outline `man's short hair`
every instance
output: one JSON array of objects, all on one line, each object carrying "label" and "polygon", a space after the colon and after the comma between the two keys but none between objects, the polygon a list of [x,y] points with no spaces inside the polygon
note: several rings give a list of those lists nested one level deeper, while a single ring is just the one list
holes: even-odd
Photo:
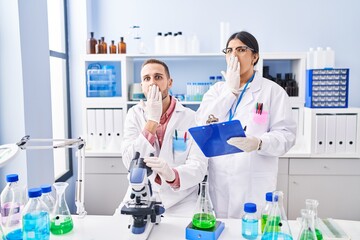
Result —
[{"label": "man's short hair", "polygon": [[145,61],[144,62],[142,65],[141,70],[145,65],[150,64],[159,64],[163,66],[164,67],[167,78],[170,78],[170,74],[169,69],[165,62],[161,61],[157,59],[149,59]]}]

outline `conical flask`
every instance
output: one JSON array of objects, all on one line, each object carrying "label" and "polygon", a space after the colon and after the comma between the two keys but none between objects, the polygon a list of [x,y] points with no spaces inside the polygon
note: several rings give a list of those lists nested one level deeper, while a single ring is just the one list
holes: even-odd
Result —
[{"label": "conical flask", "polygon": [[316,240],[316,237],[314,223],[314,213],[312,210],[306,209],[301,209],[302,223],[302,227],[299,234],[298,240]]},{"label": "conical flask", "polygon": [[273,205],[267,220],[264,230],[263,235],[261,239],[264,240],[293,240],[292,236],[287,219],[283,205],[283,192],[281,191],[274,191],[273,194]]},{"label": "conical flask", "polygon": [[318,240],[322,240],[323,238],[322,233],[319,229],[319,218],[317,216],[317,208],[319,204],[319,202],[317,200],[313,199],[305,199],[306,209],[312,210],[314,213],[314,221],[315,231],[317,239]]},{"label": "conical flask", "polygon": [[192,221],[193,226],[200,229],[210,229],[214,227],[216,223],[216,219],[215,214],[211,200],[209,194],[208,186],[208,182],[205,181],[200,184],[200,194],[197,201],[195,210]]},{"label": "conical flask", "polygon": [[50,230],[52,234],[59,235],[64,234],[70,232],[73,228],[73,223],[71,215],[67,204],[65,198],[65,191],[68,185],[68,183],[64,182],[58,182],[53,184],[53,185],[56,190],[56,200],[54,208],[51,215],[51,223]]}]

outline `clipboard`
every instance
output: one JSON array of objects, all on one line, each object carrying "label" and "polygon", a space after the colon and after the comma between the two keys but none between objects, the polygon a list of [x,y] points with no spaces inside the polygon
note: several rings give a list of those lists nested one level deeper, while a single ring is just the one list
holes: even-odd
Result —
[{"label": "clipboard", "polygon": [[243,152],[242,150],[227,143],[227,140],[233,137],[244,137],[246,136],[243,128],[239,120],[233,120],[231,121],[223,122],[190,128],[189,131],[195,141],[202,151],[206,157],[211,157],[229,154]]}]

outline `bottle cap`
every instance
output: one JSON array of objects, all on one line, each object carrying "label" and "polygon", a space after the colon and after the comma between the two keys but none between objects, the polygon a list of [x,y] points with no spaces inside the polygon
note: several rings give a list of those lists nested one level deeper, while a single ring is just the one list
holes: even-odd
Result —
[{"label": "bottle cap", "polygon": [[17,182],[19,180],[18,175],[19,174],[10,174],[6,176],[6,181],[9,182]]},{"label": "bottle cap", "polygon": [[273,196],[272,192],[267,192],[266,195],[266,201],[268,201],[272,202],[272,194]]},{"label": "bottle cap", "polygon": [[51,185],[45,184],[40,186],[42,191],[42,193],[47,193],[52,191]]},{"label": "bottle cap", "polygon": [[42,195],[42,192],[41,188],[32,188],[28,190],[28,194],[29,198],[33,198],[38,197]]},{"label": "bottle cap", "polygon": [[210,81],[214,81],[215,80],[215,76],[210,76],[209,79]]},{"label": "bottle cap", "polygon": [[160,32],[157,33],[158,36],[162,36],[162,33]]},{"label": "bottle cap", "polygon": [[245,203],[244,206],[244,211],[248,213],[255,213],[257,209],[256,208],[256,204],[254,203]]}]

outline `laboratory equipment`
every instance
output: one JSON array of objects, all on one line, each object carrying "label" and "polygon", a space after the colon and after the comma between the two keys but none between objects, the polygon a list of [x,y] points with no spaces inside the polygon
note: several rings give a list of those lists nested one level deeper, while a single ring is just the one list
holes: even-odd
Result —
[{"label": "laboratory equipment", "polygon": [[314,223],[314,211],[309,209],[301,209],[302,223],[302,227],[299,234],[298,240],[316,240],[316,237]]},{"label": "laboratory equipment", "polygon": [[6,176],[7,184],[1,193],[1,199],[0,203],[1,207],[1,222],[5,236],[9,240],[17,239],[21,238],[22,234],[22,226],[21,217],[22,211],[26,202],[25,192],[24,188],[20,186],[18,174],[10,174]]},{"label": "laboratory equipment", "polygon": [[52,190],[51,185],[45,184],[43,185],[40,186],[40,187],[42,191],[41,199],[45,204],[48,208],[49,209],[49,213],[51,213],[54,207],[55,203],[55,199],[52,194]]},{"label": "laboratory equipment", "polygon": [[242,236],[246,239],[257,239],[258,233],[258,219],[256,215],[257,208],[255,203],[245,203],[244,206],[244,211],[245,213],[242,218]]},{"label": "laboratory equipment", "polygon": [[214,213],[213,205],[210,198],[209,194],[208,183],[207,181],[203,181],[200,185],[200,194],[199,194],[194,213],[192,220],[193,226],[200,229],[209,229],[214,227],[216,222],[215,211]]},{"label": "laboratory equipment", "polygon": [[113,40],[111,40],[111,45],[109,47],[109,53],[112,54],[116,54],[117,52],[117,48],[115,44],[115,41]]},{"label": "laboratory equipment", "polygon": [[23,212],[22,224],[23,226],[23,240],[46,240],[50,239],[50,223],[48,209],[40,197],[42,193],[41,188],[33,188],[28,191],[29,200],[25,206]]},{"label": "laboratory equipment", "polygon": [[68,183],[64,182],[58,182],[53,184],[53,185],[56,190],[56,200],[55,205],[52,212],[51,213],[51,221],[50,230],[52,234],[59,235],[64,234],[70,232],[73,228],[73,223],[70,211],[66,202],[65,195],[65,191],[68,185]]},{"label": "laboratory equipment", "polygon": [[263,235],[261,239],[262,240],[291,240],[293,239],[287,219],[283,204],[283,192],[281,191],[274,191],[273,194],[273,205],[272,207],[265,226]]},{"label": "laboratory equipment", "polygon": [[265,194],[266,203],[261,213],[261,233],[265,232],[264,231],[265,226],[269,215],[272,207],[272,192],[269,192]]},{"label": "laboratory equipment", "polygon": [[161,220],[161,216],[165,211],[164,207],[160,201],[156,201],[153,196],[150,181],[148,178],[152,173],[151,168],[147,167],[144,162],[144,158],[141,158],[139,152],[136,152],[135,155],[130,164],[129,171],[129,182],[131,186],[132,192],[131,190],[130,200],[125,203],[121,210],[121,214],[130,215],[132,216],[132,222],[129,226],[129,230],[131,227],[131,232],[130,239],[147,239],[154,225],[155,224],[159,224]]},{"label": "laboratory equipment", "polygon": [[124,37],[120,37],[120,42],[118,44],[118,53],[121,54],[125,54],[126,52],[126,43],[124,41]]},{"label": "laboratory equipment", "polygon": [[319,202],[317,200],[313,199],[305,199],[306,209],[312,210],[314,214],[314,221],[315,231],[317,239],[318,240],[322,240],[323,238],[322,233],[319,228],[319,220],[317,216],[317,208],[319,204]]}]

